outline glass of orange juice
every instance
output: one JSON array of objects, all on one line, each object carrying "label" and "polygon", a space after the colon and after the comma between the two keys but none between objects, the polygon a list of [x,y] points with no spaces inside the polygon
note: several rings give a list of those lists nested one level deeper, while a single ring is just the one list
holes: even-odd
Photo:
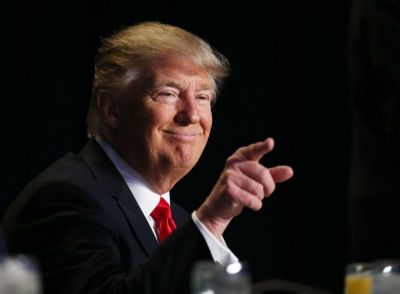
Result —
[{"label": "glass of orange juice", "polygon": [[345,287],[345,294],[372,294],[372,263],[351,263],[346,266]]}]

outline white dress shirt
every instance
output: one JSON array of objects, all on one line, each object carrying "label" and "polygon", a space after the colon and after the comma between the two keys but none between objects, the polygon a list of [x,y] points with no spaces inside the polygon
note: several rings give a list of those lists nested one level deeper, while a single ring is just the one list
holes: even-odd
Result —
[{"label": "white dress shirt", "polygon": [[[147,220],[156,238],[157,238],[155,222],[153,218],[150,215],[151,213],[157,205],[162,196],[170,205],[170,196],[169,192],[161,195],[155,192],[145,179],[125,161],[121,157],[110,144],[100,137],[98,136],[95,138],[120,173],[127,184],[135,199]],[[201,223],[196,214],[195,210],[191,215],[195,224],[205,239],[211,253],[213,260],[223,265],[227,265],[238,261],[238,259],[227,246],[224,240],[220,241]]]}]

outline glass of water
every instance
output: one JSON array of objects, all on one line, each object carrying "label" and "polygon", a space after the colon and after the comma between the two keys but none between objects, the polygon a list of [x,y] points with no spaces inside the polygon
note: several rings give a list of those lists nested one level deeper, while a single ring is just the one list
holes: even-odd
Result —
[{"label": "glass of water", "polygon": [[191,294],[251,294],[251,280],[249,270],[245,262],[237,262],[224,267],[219,264],[211,261],[202,261],[195,264],[191,276]]},{"label": "glass of water", "polygon": [[400,293],[400,260],[380,260],[375,262],[374,261],[373,272],[373,294],[389,294]]}]

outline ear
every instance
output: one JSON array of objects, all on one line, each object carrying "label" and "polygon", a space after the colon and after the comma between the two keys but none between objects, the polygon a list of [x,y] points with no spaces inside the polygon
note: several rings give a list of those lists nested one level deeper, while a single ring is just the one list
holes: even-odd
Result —
[{"label": "ear", "polygon": [[114,130],[118,128],[119,124],[118,113],[116,104],[111,94],[102,93],[97,96],[97,106],[99,110],[101,118],[104,124],[108,127]]}]

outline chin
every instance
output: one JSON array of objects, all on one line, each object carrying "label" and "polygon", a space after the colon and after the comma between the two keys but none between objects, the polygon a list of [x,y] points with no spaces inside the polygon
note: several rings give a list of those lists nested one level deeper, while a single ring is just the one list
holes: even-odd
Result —
[{"label": "chin", "polygon": [[195,166],[199,159],[199,156],[189,155],[190,156],[186,156],[188,155],[177,158],[174,161],[174,166],[180,169],[186,170],[186,174],[188,172]]},{"label": "chin", "polygon": [[181,168],[185,168],[190,170],[191,169],[194,167],[198,160],[196,160],[192,158],[186,158],[184,159],[180,159],[176,161],[175,162],[175,166]]},{"label": "chin", "polygon": [[198,161],[201,155],[201,151],[204,150],[198,146],[193,146],[193,144],[177,144],[173,146],[169,146],[173,148],[164,149],[165,152],[161,158],[163,158],[164,165],[167,169],[172,168],[172,169],[181,170],[181,172],[186,174],[188,172],[193,168]]}]

